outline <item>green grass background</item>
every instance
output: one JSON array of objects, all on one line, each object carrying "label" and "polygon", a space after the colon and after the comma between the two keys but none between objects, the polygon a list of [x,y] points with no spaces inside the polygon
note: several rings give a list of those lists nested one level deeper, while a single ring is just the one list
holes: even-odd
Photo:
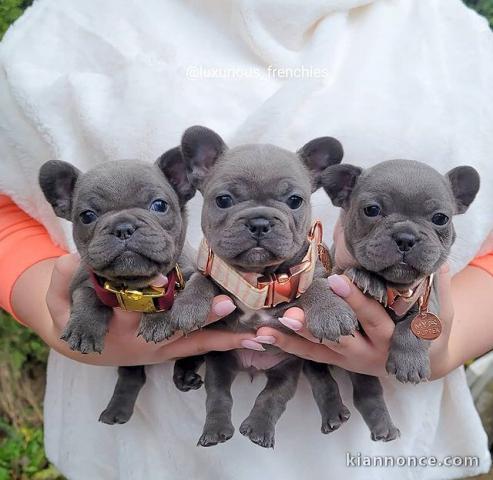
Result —
[{"label": "green grass background", "polygon": [[[19,325],[6,314],[0,312],[0,480],[57,480],[63,478],[46,459],[43,446],[42,403],[45,379],[45,368],[48,351],[46,347],[33,333]],[[8,28],[23,12],[31,4],[33,0],[0,0],[0,40]],[[493,0],[467,0],[467,4],[486,17],[493,27]]]}]

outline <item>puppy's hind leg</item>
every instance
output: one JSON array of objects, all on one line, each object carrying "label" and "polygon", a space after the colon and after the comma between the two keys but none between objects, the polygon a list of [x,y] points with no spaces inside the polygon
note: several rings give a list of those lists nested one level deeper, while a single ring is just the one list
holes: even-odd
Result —
[{"label": "puppy's hind leg", "polygon": [[128,367],[118,367],[118,380],[112,397],[107,407],[100,415],[98,420],[109,425],[126,423],[132,415],[137,397],[146,380],[145,370],[144,366],[132,366]]},{"label": "puppy's hind leg", "polygon": [[353,400],[355,406],[361,414],[371,433],[372,440],[377,441],[381,440],[385,442],[400,438],[400,430],[394,426],[387,408],[383,395],[383,390],[379,380],[377,377],[350,372],[350,376],[353,386]]},{"label": "puppy's hind leg", "polygon": [[302,366],[303,360],[293,356],[287,359],[275,366],[265,371],[267,378],[267,384],[257,398],[250,414],[243,422],[240,427],[240,433],[250,438],[252,442],[266,448],[273,448],[275,441],[275,426],[280,417],[285,410],[288,401],[294,396]]},{"label": "puppy's hind leg", "polygon": [[238,371],[238,360],[233,352],[210,352],[205,357],[206,361],[205,386],[207,396],[206,401],[206,419],[202,434],[197,445],[206,446],[212,446],[227,441],[233,436],[234,428],[231,419],[231,412],[233,402],[231,392],[231,386]]},{"label": "puppy's hind leg", "polygon": [[195,356],[183,358],[176,361],[174,367],[173,380],[176,387],[183,392],[199,389],[203,383],[202,379],[197,372],[200,367],[205,360],[205,356],[201,355],[199,356]]},{"label": "puppy's hind leg", "polygon": [[304,361],[303,367],[303,371],[311,386],[314,397],[320,411],[322,418],[321,432],[325,434],[329,433],[337,429],[350,418],[350,412],[347,407],[343,404],[339,391],[338,385],[332,376],[328,365],[310,361]]}]

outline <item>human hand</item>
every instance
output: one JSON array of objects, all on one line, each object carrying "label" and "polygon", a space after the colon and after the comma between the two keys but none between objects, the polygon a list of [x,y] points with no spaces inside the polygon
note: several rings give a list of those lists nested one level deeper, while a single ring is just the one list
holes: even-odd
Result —
[{"label": "human hand", "polygon": [[[185,337],[179,332],[166,341],[157,344],[147,343],[137,335],[141,314],[136,312],[131,312],[115,309],[109,324],[109,329],[105,339],[105,349],[101,355],[96,354],[82,355],[70,351],[65,343],[58,340],[69,319],[70,311],[70,304],[68,286],[79,264],[79,256],[72,254],[58,258],[54,264],[50,282],[46,297],[46,301],[53,325],[53,338],[57,340],[50,343],[52,347],[78,360],[90,363],[117,365],[131,365],[156,363],[171,359],[202,354],[212,350],[222,351],[240,348],[247,348],[262,349],[260,344],[252,342],[256,334],[244,333],[235,333],[216,330],[212,331],[204,330],[196,331]],[[215,297],[207,323],[212,323],[229,314],[236,308],[230,298],[224,295]]]},{"label": "human hand", "polygon": [[[355,332],[354,336],[341,337],[339,343],[326,340],[322,342],[312,336],[306,327],[303,311],[296,307],[287,310],[280,322],[297,334],[291,335],[269,327],[263,327],[258,330],[255,341],[275,345],[287,352],[309,360],[335,365],[350,371],[378,376],[388,376],[385,367],[389,350],[390,342],[394,329],[394,323],[382,305],[375,300],[365,295],[344,275],[332,275],[328,280],[328,287],[347,302],[355,313],[365,333]],[[432,371],[437,370],[447,354],[447,346],[454,314],[452,302],[450,276],[448,267],[443,267],[436,278],[439,286],[440,318],[442,322],[442,333],[439,338],[432,342],[430,349],[430,356]]]}]

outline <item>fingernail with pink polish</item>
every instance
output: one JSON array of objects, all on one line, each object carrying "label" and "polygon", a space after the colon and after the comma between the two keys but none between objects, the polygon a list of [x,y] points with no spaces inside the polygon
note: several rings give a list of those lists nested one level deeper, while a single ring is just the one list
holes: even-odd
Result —
[{"label": "fingernail with pink polish", "polygon": [[276,343],[276,338],[273,336],[258,336],[252,340],[262,344],[268,344],[272,345]]},{"label": "fingernail with pink polish", "polygon": [[241,346],[245,348],[257,351],[265,351],[264,347],[259,343],[255,342],[257,341],[251,340],[246,339],[241,341]]},{"label": "fingernail with pink polish", "polygon": [[349,296],[351,290],[349,285],[344,279],[341,275],[333,275],[329,276],[327,280],[330,287],[334,293],[343,298]]},{"label": "fingernail with pink polish", "polygon": [[280,323],[281,323],[288,328],[294,331],[298,331],[302,329],[303,327],[303,323],[298,320],[287,317],[280,317],[279,319]]},{"label": "fingernail with pink polish", "polygon": [[236,308],[236,307],[232,301],[228,300],[223,300],[225,301],[221,301],[214,305],[213,310],[215,314],[221,317],[223,317],[233,312]]}]

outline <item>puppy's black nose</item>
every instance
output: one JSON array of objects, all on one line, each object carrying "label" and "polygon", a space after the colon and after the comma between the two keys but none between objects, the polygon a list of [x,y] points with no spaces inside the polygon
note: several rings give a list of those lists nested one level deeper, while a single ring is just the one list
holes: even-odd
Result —
[{"label": "puppy's black nose", "polygon": [[246,224],[253,237],[260,238],[264,236],[271,231],[271,224],[269,220],[262,217],[258,217],[247,220]]},{"label": "puppy's black nose", "polygon": [[396,233],[393,237],[398,247],[401,252],[407,252],[411,250],[416,243],[417,239],[412,233],[400,232],[401,233]]},{"label": "puppy's black nose", "polygon": [[132,224],[128,223],[122,223],[116,225],[113,231],[113,234],[121,240],[125,240],[131,237],[134,232],[135,232],[136,228]]}]

